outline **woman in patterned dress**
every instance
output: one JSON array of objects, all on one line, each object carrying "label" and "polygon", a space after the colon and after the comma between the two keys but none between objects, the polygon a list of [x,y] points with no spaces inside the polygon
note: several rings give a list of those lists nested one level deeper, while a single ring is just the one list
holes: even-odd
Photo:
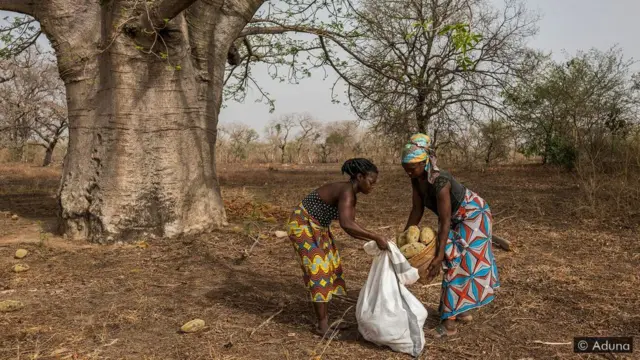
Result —
[{"label": "woman in patterned dress", "polygon": [[348,181],[325,184],[313,191],[293,210],[288,223],[288,235],[298,256],[303,273],[303,280],[310,293],[317,319],[316,333],[323,335],[329,330],[328,315],[328,302],[335,296],[346,296],[346,290],[341,263],[341,258],[330,229],[331,221],[339,220],[340,225],[347,234],[357,239],[368,241],[375,240],[380,249],[387,249],[387,241],[382,237],[363,228],[355,222],[355,210],[358,193],[369,194],[373,189],[378,177],[377,167],[367,159],[357,158],[348,160],[342,165],[342,173],[350,176]]},{"label": "woman in patterned dress", "polygon": [[432,150],[430,138],[424,134],[414,134],[402,150],[402,165],[411,180],[413,190],[412,207],[406,227],[419,224],[426,207],[437,215],[439,220],[438,243],[436,254],[428,269],[428,276],[433,279],[442,267],[444,272],[439,310],[442,322],[433,331],[435,337],[451,336],[457,332],[456,321],[469,322],[472,318],[468,311],[490,303],[494,298],[494,292],[499,286],[498,272],[492,249],[492,216],[489,205],[479,196],[456,181],[451,174],[437,167],[435,155]]}]

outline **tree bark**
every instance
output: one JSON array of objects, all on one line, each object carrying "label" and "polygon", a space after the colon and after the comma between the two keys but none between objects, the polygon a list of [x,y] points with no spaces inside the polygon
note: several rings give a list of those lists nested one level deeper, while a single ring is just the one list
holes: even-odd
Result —
[{"label": "tree bark", "polygon": [[281,164],[283,164],[285,163],[286,147],[286,142],[285,144],[280,146],[281,155],[281,159],[280,160]]},{"label": "tree bark", "polygon": [[57,139],[56,139],[46,146],[45,154],[42,167],[46,167],[49,166],[52,162],[52,157],[57,141]]},{"label": "tree bark", "polygon": [[[115,0],[100,2],[92,0],[51,0],[40,5],[36,15],[56,52],[60,74],[66,86],[69,118],[69,147],[64,163],[59,195],[60,230],[73,239],[83,239],[103,243],[121,240],[125,241],[152,234],[167,237],[204,232],[225,224],[226,218],[215,167],[215,147],[226,57],[230,45],[260,5],[261,1],[196,2],[197,11],[177,12],[165,7],[158,13],[176,15],[159,32],[163,39],[154,42],[154,35],[144,31],[147,24],[126,22],[135,1]],[[168,60],[146,52],[155,42],[155,53],[168,52]],[[181,1],[162,1],[163,6],[184,6]]]}]

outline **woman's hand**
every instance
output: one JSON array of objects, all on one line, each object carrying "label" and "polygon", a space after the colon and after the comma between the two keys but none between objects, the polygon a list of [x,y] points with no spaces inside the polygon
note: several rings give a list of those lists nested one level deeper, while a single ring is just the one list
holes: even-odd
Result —
[{"label": "woman's hand", "polygon": [[439,273],[442,266],[442,262],[444,261],[444,255],[436,255],[438,256],[434,257],[428,267],[427,272],[427,276],[429,280],[430,280],[436,277]]},{"label": "woman's hand", "polygon": [[388,241],[382,238],[378,238],[376,241],[376,243],[379,249],[385,251],[383,250],[388,250]]}]

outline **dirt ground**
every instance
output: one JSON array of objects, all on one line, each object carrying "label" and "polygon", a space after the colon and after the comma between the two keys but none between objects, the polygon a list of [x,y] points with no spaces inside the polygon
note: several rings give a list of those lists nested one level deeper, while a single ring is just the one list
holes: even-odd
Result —
[{"label": "dirt ground", "polygon": [[[290,210],[307,192],[326,181],[341,179],[338,164],[320,167],[262,167],[220,168],[220,175],[230,223],[228,228],[202,236],[172,240],[143,238],[137,243],[103,246],[71,242],[51,234],[54,228],[59,170],[3,165],[0,169],[0,247],[0,300],[20,300],[26,307],[16,312],[0,313],[0,359],[309,359],[322,354],[321,359],[406,359],[410,357],[362,341],[355,330],[346,331],[341,339],[323,340],[309,332],[313,314],[302,283],[294,252],[287,239],[277,239],[272,233],[281,228]],[[502,287],[493,303],[475,312],[473,323],[461,326],[457,335],[443,341],[428,337],[423,359],[537,359],[626,358],[619,355],[575,355],[572,344],[573,336],[638,336],[640,332],[640,238],[637,217],[618,218],[601,211],[598,220],[584,216],[579,190],[573,180],[562,171],[534,166],[509,166],[474,172],[451,169],[455,176],[489,202],[495,215],[495,233],[514,242],[516,252],[495,250]],[[358,220],[366,226],[391,235],[405,223],[410,204],[410,186],[398,167],[384,167],[375,193],[358,198]],[[362,249],[363,242],[349,238],[337,226],[335,230],[342,252],[350,298],[332,303],[331,316],[355,323],[355,301],[372,262]],[[439,286],[414,285],[409,288],[429,309],[426,331],[436,325]],[[180,325],[194,318],[204,319],[207,328],[196,334],[179,334]],[[30,271],[14,274],[12,267],[19,263],[29,264]],[[13,259],[15,251],[21,247],[30,251],[24,260]],[[435,226],[435,217],[429,214],[422,222]],[[638,350],[627,358],[640,358]]]}]

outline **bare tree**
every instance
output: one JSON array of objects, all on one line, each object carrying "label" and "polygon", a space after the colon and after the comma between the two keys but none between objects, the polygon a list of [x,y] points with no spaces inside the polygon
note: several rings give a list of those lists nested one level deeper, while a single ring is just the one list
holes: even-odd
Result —
[{"label": "bare tree", "polygon": [[0,60],[0,84],[1,84],[10,80],[14,78],[15,77],[15,73],[10,69],[10,62],[5,60]]},{"label": "bare tree", "polygon": [[248,159],[249,152],[249,148],[253,142],[254,142],[260,137],[256,131],[245,124],[241,123],[234,123],[221,127],[220,130],[228,135],[230,146],[229,151],[233,161],[246,160]]},{"label": "bare tree", "polygon": [[38,144],[45,148],[45,154],[42,166],[49,166],[53,159],[53,152],[59,141],[65,137],[65,133],[68,129],[68,125],[66,107],[57,102],[50,101],[45,108],[41,109],[41,113],[36,117],[34,126],[32,130],[38,138]]},{"label": "bare tree", "polygon": [[296,121],[296,114],[285,114],[276,119],[271,120],[266,130],[267,134],[274,144],[274,145],[280,152],[280,160],[284,165],[287,152],[287,147],[291,139],[290,137],[293,135],[293,130],[299,125]]},{"label": "bare tree", "polygon": [[[488,0],[420,0],[400,1],[364,0],[348,14],[353,23],[364,36],[350,43],[329,38],[322,44],[327,54],[326,58],[348,85],[347,95],[353,108],[361,119],[370,121],[382,132],[403,135],[416,131],[432,134],[436,144],[442,133],[458,131],[456,123],[466,118],[477,107],[500,108],[499,92],[507,80],[517,73],[526,54],[524,41],[535,33],[537,17],[530,15],[520,0],[506,0],[504,9],[493,8]],[[336,59],[341,53],[349,62]]]},{"label": "bare tree", "polygon": [[353,152],[354,148],[357,144],[358,128],[357,122],[353,121],[338,121],[327,124],[325,128],[325,137],[323,142],[319,144],[319,154],[321,162],[325,163],[333,161],[338,161],[349,156]]},{"label": "bare tree", "polygon": [[510,146],[512,135],[512,130],[510,124],[503,119],[497,119],[496,117],[492,117],[485,123],[480,125],[480,129],[481,140],[479,146],[482,153],[484,162],[488,165],[496,161],[507,159],[509,155]]},{"label": "bare tree", "polygon": [[45,148],[45,157],[43,161],[43,167],[51,163],[53,152],[59,140],[65,136],[67,128],[67,120],[64,89],[53,63],[33,49],[22,54],[5,66],[7,72],[12,73],[0,86],[0,108],[3,114],[0,124],[0,130],[8,140],[14,154],[14,160],[21,160],[23,156],[23,150],[28,141],[34,141]]},{"label": "bare tree", "polygon": [[295,139],[296,147],[296,158],[299,164],[302,162],[302,152],[303,148],[307,147],[307,157],[310,163],[309,155],[314,143],[320,136],[319,132],[321,127],[320,123],[314,120],[310,114],[306,113],[296,114],[297,125],[300,129]]}]

